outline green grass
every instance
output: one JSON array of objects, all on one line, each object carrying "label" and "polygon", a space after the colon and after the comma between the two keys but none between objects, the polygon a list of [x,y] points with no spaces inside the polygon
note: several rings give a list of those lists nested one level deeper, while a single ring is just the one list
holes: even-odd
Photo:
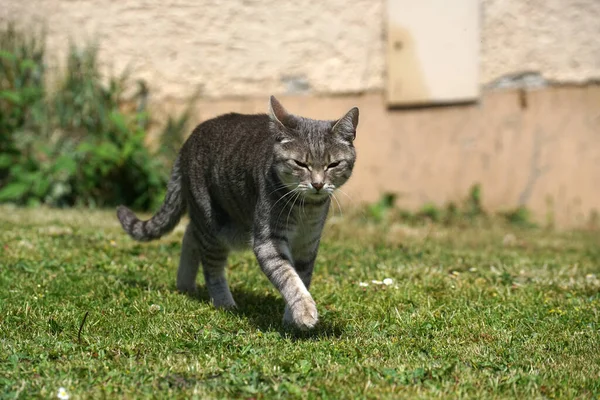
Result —
[{"label": "green grass", "polygon": [[[305,334],[282,328],[283,301],[263,275],[251,253],[237,253],[230,258],[229,278],[239,311],[214,311],[203,288],[195,298],[176,293],[174,283],[182,233],[181,226],[165,239],[147,244],[135,243],[121,231],[112,212],[86,211],[26,210],[0,206],[0,398],[55,397],[59,387],[65,387],[72,398],[227,398],[457,398],[588,398],[600,396],[600,249],[598,232],[572,232],[558,233],[499,225],[472,227],[413,226],[367,222],[363,219],[330,219],[320,253],[312,290],[322,320],[315,331]],[[371,280],[394,279],[391,286],[371,284]]]}]

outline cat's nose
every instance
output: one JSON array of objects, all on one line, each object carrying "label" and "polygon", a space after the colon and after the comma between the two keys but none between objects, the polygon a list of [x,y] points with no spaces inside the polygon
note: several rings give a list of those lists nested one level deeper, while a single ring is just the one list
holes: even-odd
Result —
[{"label": "cat's nose", "polygon": [[313,182],[311,183],[314,188],[318,191],[323,188],[324,184],[323,182]]}]

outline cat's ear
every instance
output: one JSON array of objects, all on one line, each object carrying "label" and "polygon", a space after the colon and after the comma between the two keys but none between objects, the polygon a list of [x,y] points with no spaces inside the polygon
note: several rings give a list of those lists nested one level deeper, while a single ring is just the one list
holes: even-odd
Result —
[{"label": "cat's ear", "polygon": [[355,140],[356,134],[356,129],[358,124],[359,118],[359,110],[357,107],[353,107],[340,119],[335,123],[332,129],[332,132],[339,134],[347,138],[351,141]]},{"label": "cat's ear", "polygon": [[269,105],[269,114],[272,120],[277,121],[284,126],[290,114],[286,110],[277,99],[271,95]]}]

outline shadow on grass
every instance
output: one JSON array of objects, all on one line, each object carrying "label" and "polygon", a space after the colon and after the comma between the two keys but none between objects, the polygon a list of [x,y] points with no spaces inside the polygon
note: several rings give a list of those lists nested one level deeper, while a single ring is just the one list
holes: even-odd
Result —
[{"label": "shadow on grass", "polygon": [[[283,324],[282,320],[285,304],[282,298],[268,293],[258,293],[242,288],[232,288],[232,294],[237,304],[237,308],[230,312],[244,316],[249,322],[262,331],[267,332],[278,332],[282,338],[294,340],[313,340],[322,338],[341,337],[343,334],[343,327],[328,320],[328,318],[323,319],[322,317],[315,328],[309,331],[303,331]],[[195,300],[205,303],[211,303],[206,286],[199,286],[195,294],[186,294]],[[215,312],[223,312],[216,309]]]}]

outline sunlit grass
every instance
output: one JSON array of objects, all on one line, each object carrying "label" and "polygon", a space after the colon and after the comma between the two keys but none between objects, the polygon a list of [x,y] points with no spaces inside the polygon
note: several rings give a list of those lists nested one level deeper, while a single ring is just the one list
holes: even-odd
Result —
[{"label": "sunlit grass", "polygon": [[65,211],[0,207],[0,398],[56,397],[61,386],[73,398],[105,397],[204,398],[385,398],[446,397],[497,398],[588,398],[600,395],[600,250],[598,233],[571,232],[559,233],[497,225],[474,227],[411,226],[370,222],[345,211],[345,219],[333,218],[326,229],[312,290],[322,320],[313,333],[286,331],[281,324],[283,301],[261,272],[251,252],[234,254],[229,261],[229,278],[239,310],[233,312],[215,311],[209,304],[204,289],[193,298],[175,292],[175,272],[183,232],[181,227],[160,241],[144,244],[134,242],[121,231],[112,211]]}]

